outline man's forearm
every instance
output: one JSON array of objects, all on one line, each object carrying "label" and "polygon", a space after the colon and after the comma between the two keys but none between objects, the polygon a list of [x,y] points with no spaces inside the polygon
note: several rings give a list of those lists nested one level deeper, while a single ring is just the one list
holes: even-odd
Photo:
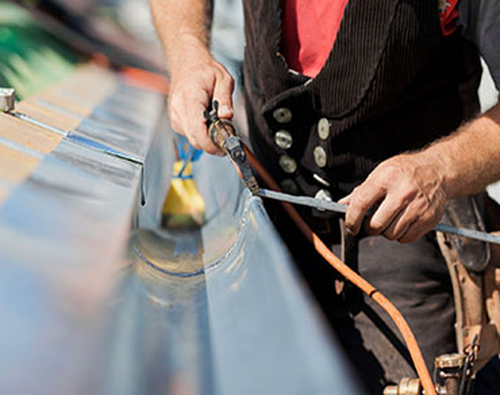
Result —
[{"label": "man's forearm", "polygon": [[152,12],[157,31],[164,48],[167,60],[167,66],[170,72],[174,67],[181,66],[182,61],[182,57],[186,50],[208,50],[209,38],[209,29],[211,24],[213,0],[150,0]]},{"label": "man's forearm", "polygon": [[204,113],[211,101],[216,100],[219,104],[219,116],[230,119],[233,115],[232,94],[235,85],[233,79],[224,66],[215,60],[209,50],[209,29],[211,24],[213,0],[150,0],[152,11],[158,34],[164,47],[170,79],[168,102],[168,111],[172,128],[177,132],[185,135],[194,148],[201,149],[212,154],[223,154],[221,150],[209,139]]},{"label": "man's forearm", "polygon": [[449,198],[476,193],[485,188],[488,184],[500,180],[500,103],[485,114],[463,126],[458,132],[433,144],[421,154],[435,156],[443,162],[444,186]]}]

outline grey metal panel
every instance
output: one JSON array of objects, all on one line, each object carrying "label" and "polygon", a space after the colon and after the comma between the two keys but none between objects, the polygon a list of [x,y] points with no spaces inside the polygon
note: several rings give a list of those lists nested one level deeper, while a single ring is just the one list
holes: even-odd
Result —
[{"label": "grey metal panel", "polygon": [[[0,318],[0,393],[81,394],[96,393],[104,368],[99,362],[105,359],[109,348],[101,346],[102,328],[107,317],[102,311],[118,280],[117,271],[123,260],[128,241],[131,221],[137,205],[142,166],[90,145],[65,138],[55,150],[43,160],[29,179],[11,193],[0,209],[0,295],[1,299]],[[147,150],[162,110],[163,98],[150,92],[140,91],[139,95],[150,107],[140,109],[147,120],[141,123],[141,146],[134,154],[138,156]],[[133,102],[129,101],[126,109],[107,106],[109,125],[126,129],[127,118],[114,116],[129,110],[131,123],[138,116],[134,112]],[[123,150],[123,145],[116,144],[116,150]]]},{"label": "grey metal panel", "polygon": [[116,93],[108,98],[87,117],[80,124],[73,133],[109,146],[132,156],[144,159],[147,153],[151,136],[147,132],[157,124],[159,115],[164,101],[158,100],[158,96],[150,92],[121,83]]}]

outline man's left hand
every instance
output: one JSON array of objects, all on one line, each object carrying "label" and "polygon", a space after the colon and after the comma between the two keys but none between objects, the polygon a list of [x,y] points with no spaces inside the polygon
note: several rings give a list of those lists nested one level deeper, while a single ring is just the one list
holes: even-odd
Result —
[{"label": "man's left hand", "polygon": [[380,163],[361,185],[354,189],[350,195],[340,201],[349,205],[346,216],[346,225],[349,232],[357,235],[363,224],[367,233],[371,235],[383,235],[390,240],[397,240],[402,243],[408,243],[413,242],[432,229],[441,219],[445,206],[448,197],[444,187],[444,170],[439,158],[424,151],[417,153],[399,155]]}]

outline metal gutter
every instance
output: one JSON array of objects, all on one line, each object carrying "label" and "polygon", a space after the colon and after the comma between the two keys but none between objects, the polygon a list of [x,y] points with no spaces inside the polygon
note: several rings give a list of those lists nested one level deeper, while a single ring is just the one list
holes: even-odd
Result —
[{"label": "metal gutter", "polygon": [[207,205],[207,224],[198,231],[190,232],[161,230],[156,228],[136,230],[131,243],[131,263],[115,296],[107,331],[111,350],[106,365],[105,384],[107,393],[176,393],[180,387],[185,394],[305,394],[354,393],[358,390],[353,383],[349,369],[344,363],[338,346],[326,331],[318,312],[305,292],[288,254],[265,213],[261,199],[249,195],[228,160],[205,155],[194,169],[195,178]]},{"label": "metal gutter", "polygon": [[[119,81],[117,90],[97,105],[88,117],[62,139],[57,148],[44,157],[30,177],[10,194],[0,209],[0,351],[0,393],[100,394],[177,393],[188,394],[300,394],[353,393],[356,389],[337,345],[323,326],[321,317],[305,291],[288,254],[271,224],[259,198],[250,196],[227,159],[205,156],[195,165],[194,176],[207,205],[207,224],[196,232],[178,232],[159,229],[161,206],[168,188],[172,157],[171,132],[162,116],[164,101],[160,95],[128,86]],[[145,176],[146,205],[140,206],[141,174]]]}]

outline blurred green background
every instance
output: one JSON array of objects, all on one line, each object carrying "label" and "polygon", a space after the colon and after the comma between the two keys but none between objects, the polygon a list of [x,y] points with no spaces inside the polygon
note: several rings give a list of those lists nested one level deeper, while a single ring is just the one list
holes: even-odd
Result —
[{"label": "blurred green background", "polygon": [[16,89],[17,96],[20,100],[34,94],[59,81],[72,71],[82,59],[63,43],[37,23],[29,13],[18,5],[2,2],[0,6],[0,87],[12,87]]}]

